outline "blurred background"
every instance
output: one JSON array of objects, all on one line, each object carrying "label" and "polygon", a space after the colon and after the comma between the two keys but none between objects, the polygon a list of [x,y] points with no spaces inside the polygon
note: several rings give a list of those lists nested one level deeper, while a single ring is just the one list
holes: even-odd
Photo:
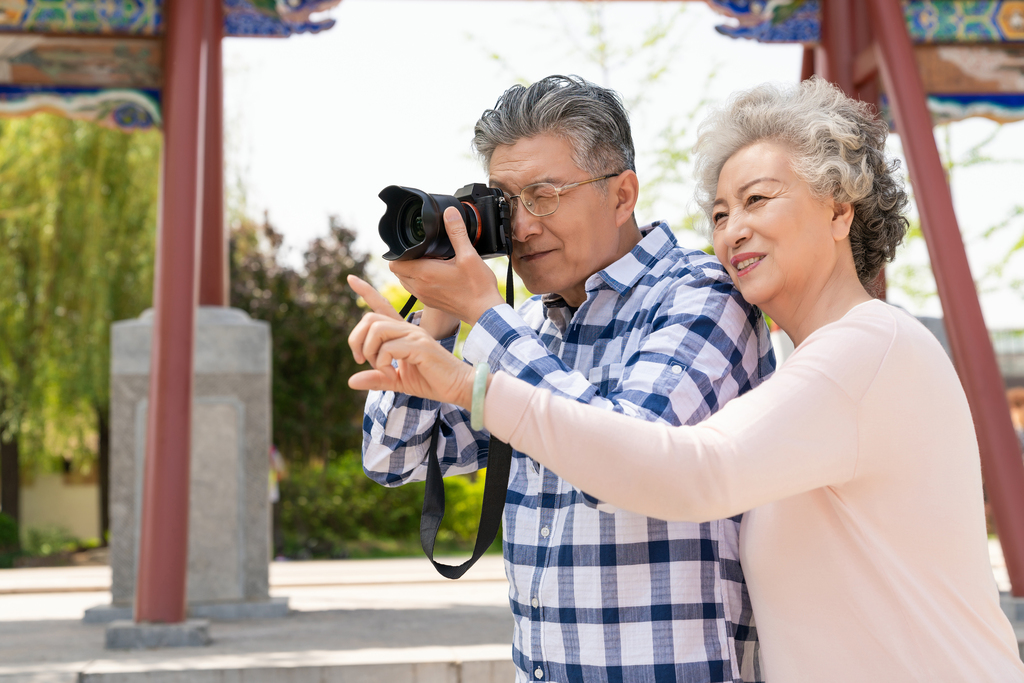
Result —
[{"label": "blurred background", "polygon": [[[346,378],[354,369],[344,340],[361,311],[343,283],[347,272],[366,276],[400,305],[404,295],[382,261],[377,225],[383,206],[376,193],[394,183],[446,194],[487,175],[469,147],[474,123],[507,87],[557,73],[576,74],[620,92],[631,113],[641,188],[638,222],[666,219],[686,246],[706,248],[692,196],[690,149],[703,115],[732,92],[766,81],[795,82],[800,74],[802,47],[791,44],[769,45],[728,38],[714,29],[727,20],[698,2],[605,2],[347,0],[323,15],[338,22],[330,31],[286,39],[224,39],[227,212],[231,229],[231,305],[272,324],[274,348],[272,498],[275,512],[274,553],[284,559],[417,555],[420,488],[385,490],[363,477],[359,457],[363,395],[347,390]],[[0,513],[0,566],[102,561],[108,522],[104,474],[109,451],[109,325],[136,316],[151,305],[161,136],[158,131],[124,133],[43,113],[0,122],[0,423],[3,457],[19,459],[21,528]],[[984,314],[1008,384],[1024,381],[1024,123],[1002,124],[976,118],[935,127]],[[919,316],[942,317],[924,243],[916,226],[887,275],[889,300]],[[449,549],[464,548],[474,534],[482,476],[448,483],[448,516],[440,540]],[[898,134],[891,139],[892,155],[901,157]]]}]

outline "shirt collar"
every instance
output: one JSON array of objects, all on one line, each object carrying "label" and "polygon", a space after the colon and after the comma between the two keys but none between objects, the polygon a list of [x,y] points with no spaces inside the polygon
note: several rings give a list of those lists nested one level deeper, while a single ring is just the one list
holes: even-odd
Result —
[{"label": "shirt collar", "polygon": [[630,252],[589,278],[585,286],[588,291],[598,288],[602,282],[624,296],[671,250],[679,245],[668,224],[663,221],[656,221],[640,228],[642,239]]},{"label": "shirt collar", "polygon": [[[613,289],[621,296],[625,295],[671,250],[677,247],[678,243],[667,222],[663,221],[656,221],[640,228],[642,239],[630,252],[600,271],[589,277],[585,285],[586,291],[593,291],[603,284]],[[543,304],[549,309],[568,307],[561,296],[555,293],[548,293],[541,296]]]}]

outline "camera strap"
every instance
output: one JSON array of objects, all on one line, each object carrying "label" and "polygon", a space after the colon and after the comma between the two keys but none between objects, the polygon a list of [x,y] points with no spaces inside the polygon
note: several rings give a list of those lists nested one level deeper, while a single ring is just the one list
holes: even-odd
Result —
[{"label": "camera strap", "polygon": [[420,528],[421,547],[438,572],[446,578],[457,579],[463,576],[492,544],[499,529],[506,499],[512,452],[511,445],[491,437],[488,448],[488,460],[478,532],[471,558],[459,565],[449,565],[441,563],[434,559],[434,546],[438,530],[444,515],[445,507],[444,485],[437,454],[437,442],[441,421],[436,421],[432,430],[428,459],[426,481]]},{"label": "camera strap", "polygon": [[[439,527],[443,519],[445,508],[445,491],[437,451],[441,423],[438,419],[432,428],[428,457],[424,496],[420,528],[421,545],[426,555],[438,572],[446,578],[457,579],[463,576],[492,544],[499,529],[506,499],[513,450],[509,444],[490,436],[482,506],[477,536],[471,558],[459,565],[447,565],[434,560],[434,547]],[[513,273],[510,259],[506,281],[506,301],[511,307],[514,303]],[[411,296],[401,314],[404,319],[415,302],[415,298]]]}]

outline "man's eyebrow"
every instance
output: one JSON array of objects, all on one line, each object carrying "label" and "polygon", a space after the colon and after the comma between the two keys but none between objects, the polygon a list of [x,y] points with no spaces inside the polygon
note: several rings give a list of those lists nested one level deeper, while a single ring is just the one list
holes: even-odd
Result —
[{"label": "man's eyebrow", "polygon": [[[543,183],[547,183],[557,187],[561,187],[569,183],[562,182],[551,177],[545,177],[538,180],[533,180],[527,183],[520,188],[520,192],[523,187]],[[511,194],[513,193],[505,183],[489,178],[488,182],[488,186],[500,189]]]}]

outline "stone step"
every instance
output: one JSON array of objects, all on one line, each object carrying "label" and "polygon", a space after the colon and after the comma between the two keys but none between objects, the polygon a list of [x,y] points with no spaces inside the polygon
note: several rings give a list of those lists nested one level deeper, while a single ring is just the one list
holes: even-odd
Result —
[{"label": "stone step", "polygon": [[270,683],[280,681],[290,683],[507,683],[515,678],[515,671],[510,659],[510,644],[449,647],[374,648],[346,651],[300,651],[208,655],[199,654],[169,661],[158,652],[143,652],[135,659],[103,659],[65,664],[60,668],[25,665],[17,668],[0,666],[0,683]]},{"label": "stone step", "polygon": [[[410,583],[444,583],[449,581],[438,574],[425,558],[409,558],[366,560],[341,560],[274,562],[269,564],[269,581],[271,589],[298,587],[362,585]],[[110,591],[111,586],[111,569],[106,566],[78,566],[0,570],[0,595],[15,594]],[[501,555],[488,555],[481,558],[459,582],[503,581],[505,577],[503,561]],[[466,558],[437,558],[441,561],[458,564]]]}]

